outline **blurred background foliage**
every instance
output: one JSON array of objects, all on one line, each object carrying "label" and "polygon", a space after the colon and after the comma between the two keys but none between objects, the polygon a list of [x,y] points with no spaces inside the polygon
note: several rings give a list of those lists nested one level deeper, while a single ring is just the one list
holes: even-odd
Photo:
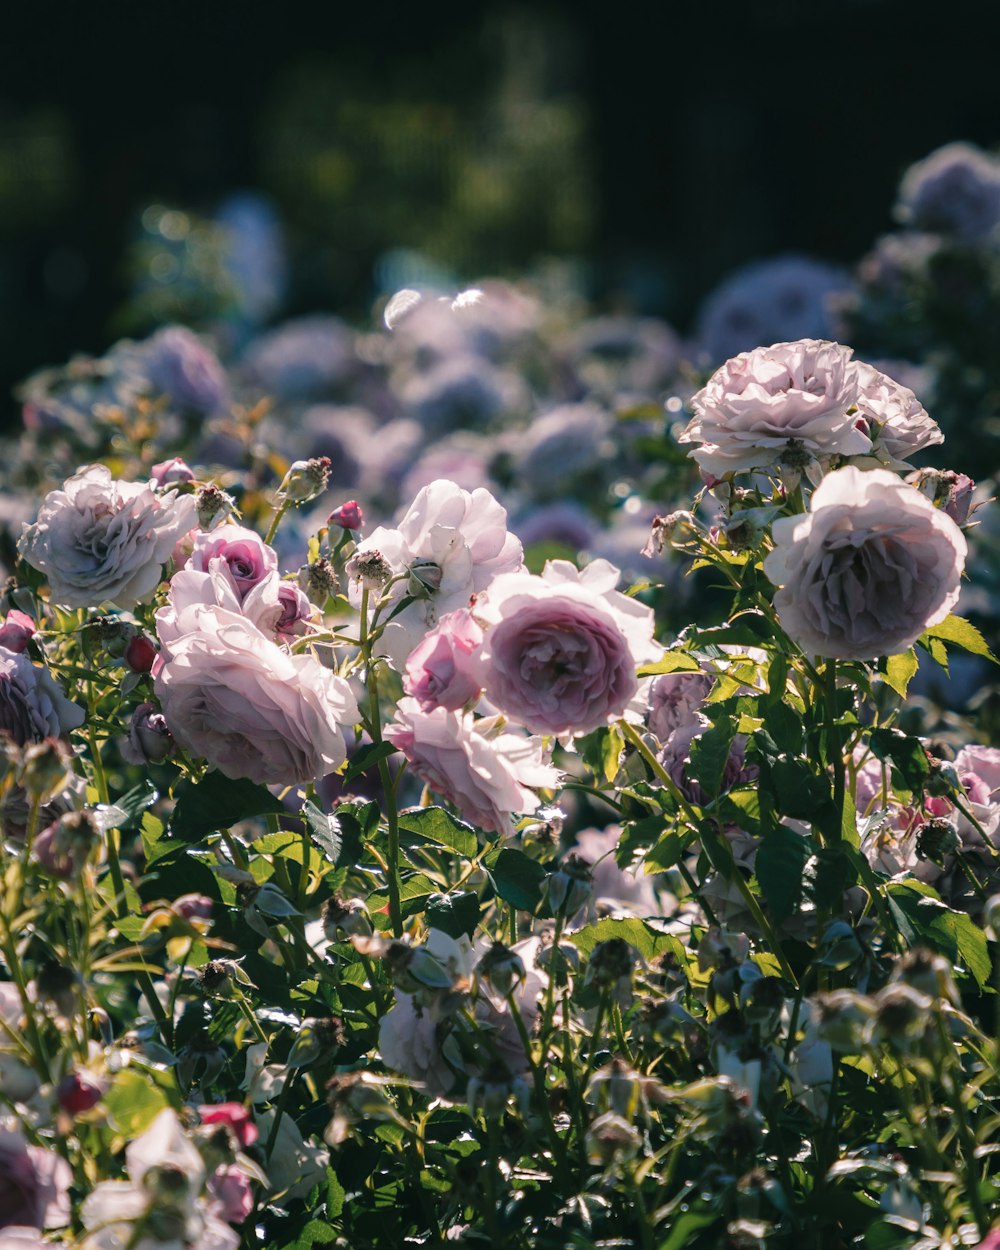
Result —
[{"label": "blurred background foliage", "polygon": [[[404,284],[461,284],[486,274],[521,276],[556,260],[573,286],[601,306],[663,316],[685,332],[703,295],[737,265],[790,250],[852,265],[890,225],[895,188],[905,167],[950,139],[997,142],[999,7],[989,0],[955,0],[946,7],[904,0],[834,0],[819,7],[788,0],[693,5],[571,2],[326,5],[239,3],[140,5],[114,0],[85,5],[42,1],[7,9],[0,49],[0,308],[4,329],[0,384],[5,419],[14,414],[9,388],[31,371],[179,316],[196,321],[224,311],[231,294],[212,231],[247,209],[236,193],[253,189],[283,240],[274,275],[283,314],[333,309],[365,324],[378,297]],[[270,313],[263,290],[258,320]]]}]

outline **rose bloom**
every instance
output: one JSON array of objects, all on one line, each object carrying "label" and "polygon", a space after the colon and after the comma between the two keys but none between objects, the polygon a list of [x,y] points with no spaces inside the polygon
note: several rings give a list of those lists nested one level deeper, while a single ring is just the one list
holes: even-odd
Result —
[{"label": "rose bloom", "polygon": [[891,468],[904,469],[912,456],[926,447],[944,442],[944,436],[936,422],[930,417],[913,392],[866,362],[854,362],[859,381],[858,414],[864,418],[873,441],[873,455]]},{"label": "rose bloom", "polygon": [[538,734],[585,734],[622,716],[638,692],[637,666],[656,658],[661,650],[653,638],[654,619],[651,609],[615,590],[620,572],[606,560],[595,560],[580,572],[566,560],[548,561],[541,576],[524,573],[508,574],[495,580],[483,605],[475,610],[487,625],[484,647],[487,697],[505,714]]},{"label": "rose bloom", "polygon": [[905,652],[929,626],[941,622],[956,604],[968,546],[959,526],[915,489],[886,470],[862,471],[849,465],[827,476],[813,494],[809,514],[778,519],[773,526],[774,549],[764,561],[764,572],[780,588],[773,599],[784,629],[804,651],[825,657],[865,660]]},{"label": "rose bloom", "polygon": [[[467,606],[471,596],[485,589],[496,576],[522,567],[521,542],[506,530],[506,511],[484,487],[469,492],[441,478],[421,490],[396,530],[379,527],[358,545],[356,555],[377,550],[387,562],[394,576],[409,575],[395,584],[390,593],[395,601],[412,594],[417,599],[389,622],[380,644],[400,670],[408,654],[442,615]],[[351,593],[354,603],[360,603],[360,591],[352,581]]]},{"label": "rose bloom", "polygon": [[73,1180],[72,1172],[67,1162],[53,1151],[26,1143],[20,1133],[0,1126],[0,1227],[21,1226],[38,1229],[61,1227],[69,1223],[70,1209],[68,1190]]},{"label": "rose bloom", "polygon": [[209,572],[212,560],[219,559],[224,561],[242,598],[270,573],[278,569],[277,553],[261,539],[256,532],[234,524],[226,524],[210,532],[198,532],[194,538],[189,567],[194,571]]},{"label": "rose bloom", "polygon": [[204,607],[218,607],[244,617],[274,642],[285,642],[312,629],[317,622],[318,613],[301,589],[292,583],[281,579],[276,571],[269,571],[246,589],[241,589],[230,564],[224,556],[214,556],[207,560],[207,571],[200,571],[189,564],[171,578],[168,603],[163,616],[157,618],[162,623],[182,611]]},{"label": "rose bloom", "polygon": [[810,461],[833,455],[862,455],[871,451],[871,439],[857,424],[854,409],[860,384],[850,348],[828,341],[806,339],[795,342],[776,344],[740,354],[723,365],[690,401],[695,416],[678,438],[678,442],[700,444],[690,453],[704,472],[718,479],[728,474],[785,463],[792,468],[803,468]]},{"label": "rose bloom", "polygon": [[49,737],[58,737],[83,724],[85,714],[82,708],[66,699],[58,685],[45,668],[33,664],[27,655],[14,652],[0,646],[0,734],[7,734],[19,745]]},{"label": "rose bloom", "polygon": [[92,465],[67,480],[63,489],[48,493],[35,523],[24,527],[17,549],[28,564],[47,575],[54,603],[71,608],[92,608],[108,601],[125,610],[150,597],[161,579],[162,569],[178,540],[196,523],[196,503],[192,496],[155,492],[149,485],[114,480],[105,466]]},{"label": "rose bloom", "polygon": [[440,707],[425,713],[413,698],[404,698],[398,704],[395,722],[387,727],[384,737],[404,753],[414,772],[443,798],[454,804],[462,818],[486,831],[504,834],[510,831],[512,817],[534,812],[541,803],[532,787],[556,787],[561,775],[557,769],[543,762],[542,743],[519,734],[501,733],[488,736],[495,725],[488,721],[477,722]]},{"label": "rose bloom", "polygon": [[178,611],[169,606],[157,613],[157,630],[164,647],[154,670],[154,688],[170,731],[181,746],[206,760],[229,778],[246,777],[265,784],[290,784],[312,780],[339,767],[347,756],[343,730],[354,723],[358,715],[355,699],[346,681],[327,670],[311,655],[292,655],[271,641],[244,616],[221,607],[193,604]]},{"label": "rose bloom", "polygon": [[403,684],[405,692],[416,699],[424,712],[438,706],[455,712],[480,695],[483,683],[483,667],[480,655],[483,632],[468,609],[460,609],[441,618],[438,624],[410,654],[407,660]]}]

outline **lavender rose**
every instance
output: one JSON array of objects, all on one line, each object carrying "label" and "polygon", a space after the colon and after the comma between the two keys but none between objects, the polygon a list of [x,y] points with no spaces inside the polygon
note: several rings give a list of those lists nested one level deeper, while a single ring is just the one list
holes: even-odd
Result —
[{"label": "lavender rose", "polygon": [[19,745],[49,737],[58,737],[82,725],[85,717],[83,709],[66,699],[61,690],[46,669],[33,664],[27,656],[0,646],[0,734],[7,734]]},{"label": "lavender rose", "polygon": [[564,560],[549,561],[540,577],[522,572],[496,578],[482,607],[476,609],[488,627],[484,644],[487,695],[497,708],[536,734],[585,734],[622,716],[638,692],[637,665],[655,659],[660,649],[653,639],[652,610],[615,590],[620,572],[605,560],[595,560],[581,572]]},{"label": "lavender rose", "polygon": [[928,414],[912,391],[867,363],[855,362],[860,386],[857,402],[859,413],[865,420],[874,445],[873,454],[890,468],[905,468],[908,460],[916,453],[931,445],[943,442],[945,437],[937,424]]},{"label": "lavender rose", "polygon": [[214,559],[224,560],[242,598],[278,566],[277,553],[253,531],[239,526],[227,524],[211,532],[197,534],[194,540],[191,558],[188,567],[198,572],[208,572]]},{"label": "lavender rose", "polygon": [[781,343],[740,354],[723,365],[690,401],[695,416],[679,437],[678,442],[700,444],[690,453],[704,472],[718,479],[732,473],[781,464],[800,470],[811,461],[832,455],[862,455],[871,451],[871,440],[857,422],[854,410],[860,386],[850,347],[826,341],[806,339],[795,342]]},{"label": "lavender rose", "polygon": [[551,788],[559,783],[560,771],[543,762],[541,742],[522,735],[507,733],[489,734],[492,727],[488,721],[477,722],[440,707],[425,713],[413,698],[403,698],[397,708],[396,721],[385,730],[385,737],[403,752],[415,773],[442,797],[454,804],[463,818],[492,833],[509,833],[513,816],[534,812],[541,803],[533,787]]},{"label": "lavender rose", "polygon": [[60,1156],[41,1147],[29,1145],[19,1133],[0,1127],[0,1228],[11,1226],[31,1227],[36,1229],[62,1227],[69,1223],[70,1209],[68,1190],[73,1180],[71,1168]]},{"label": "lavender rose", "polygon": [[181,746],[206,760],[230,778],[246,777],[267,784],[290,784],[308,781],[339,767],[347,755],[343,729],[356,721],[358,709],[348,683],[326,669],[312,655],[292,655],[273,642],[243,615],[220,607],[193,603],[177,610],[170,606],[157,613],[157,630],[164,647],[154,669],[154,687],[169,729]]},{"label": "lavender rose", "polygon": [[442,617],[437,625],[408,656],[403,683],[406,693],[415,698],[425,712],[439,706],[455,712],[480,695],[483,683],[483,668],[480,654],[483,632],[468,609],[460,609]]},{"label": "lavender rose", "polygon": [[91,608],[110,601],[125,610],[150,597],[178,539],[196,524],[196,505],[193,497],[154,492],[149,485],[114,480],[106,466],[91,465],[67,480],[63,489],[48,493],[35,523],[24,527],[18,548],[25,561],[48,576],[53,602],[71,608]]},{"label": "lavender rose", "polygon": [[849,466],[828,475],[812,495],[810,514],[777,520],[773,527],[775,548],[764,562],[764,572],[780,588],[773,600],[784,628],[805,651],[827,657],[865,660],[906,651],[927,627],[943,620],[958,600],[967,543],[959,527],[915,489],[884,469],[865,472]]}]

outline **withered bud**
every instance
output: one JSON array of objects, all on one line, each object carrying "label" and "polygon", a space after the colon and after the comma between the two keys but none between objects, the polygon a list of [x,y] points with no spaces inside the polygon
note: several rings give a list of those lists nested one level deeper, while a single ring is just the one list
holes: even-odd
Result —
[{"label": "withered bud", "polygon": [[339,583],[334,567],[327,558],[322,557],[300,567],[297,578],[297,584],[312,604],[322,608],[330,597],[336,594],[339,588]]},{"label": "withered bud", "polygon": [[916,850],[918,857],[941,865],[945,856],[954,852],[958,847],[959,841],[956,829],[947,819],[936,818],[922,824],[916,831]]},{"label": "withered bud", "polygon": [[307,460],[295,461],[290,467],[279,489],[279,494],[292,503],[299,504],[307,502],[315,498],[327,488],[331,463],[329,457],[314,457]]},{"label": "withered bud", "polygon": [[475,970],[477,978],[488,985],[498,994],[505,998],[510,995],[516,985],[524,981],[526,974],[525,965],[519,955],[501,942],[495,942],[479,961]]},{"label": "withered bud", "polygon": [[392,580],[392,571],[391,567],[380,551],[372,549],[355,552],[345,564],[345,571],[351,579],[360,583],[362,587],[370,591],[379,592]]},{"label": "withered bud", "polygon": [[363,900],[355,898],[348,899],[336,893],[324,905],[322,919],[324,934],[329,941],[335,942],[351,936],[367,936],[374,932],[367,906]]},{"label": "withered bud", "polygon": [[232,515],[237,511],[235,501],[230,495],[213,483],[207,483],[198,488],[196,499],[198,521],[202,529],[210,529],[217,518]]},{"label": "withered bud", "polygon": [[611,988],[623,979],[630,978],[635,964],[636,952],[627,942],[620,938],[611,938],[597,943],[594,947],[587,965],[584,984],[592,984],[602,988]]}]

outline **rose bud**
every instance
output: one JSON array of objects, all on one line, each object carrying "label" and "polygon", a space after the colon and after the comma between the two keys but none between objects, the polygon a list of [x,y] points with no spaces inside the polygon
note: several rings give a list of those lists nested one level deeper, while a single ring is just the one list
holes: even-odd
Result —
[{"label": "rose bud", "polygon": [[145,702],[135,707],[129,727],[127,740],[122,743],[122,754],[127,761],[134,764],[149,763],[161,763],[173,753],[175,744],[173,736],[162,713],[153,703]]},{"label": "rose bud", "polygon": [[126,664],[136,673],[150,673],[157,654],[157,650],[152,640],[145,633],[138,633],[130,640],[125,650],[124,657]]},{"label": "rose bud", "polygon": [[279,493],[287,500],[297,504],[307,502],[315,498],[326,489],[329,479],[330,461],[328,457],[315,457],[305,461],[296,461],[290,467],[279,489]]},{"label": "rose bud", "polygon": [[196,476],[184,460],[177,456],[152,466],[150,477],[153,484],[159,489],[163,489],[170,485],[194,481]]},{"label": "rose bud", "polygon": [[17,653],[21,653],[25,650],[30,639],[36,631],[35,622],[25,613],[15,609],[8,613],[4,622],[0,629],[0,645],[9,651]]},{"label": "rose bud", "polygon": [[362,529],[364,522],[363,510],[358,502],[354,500],[349,500],[332,510],[327,519],[327,528],[339,527],[346,530],[357,531]]},{"label": "rose bud", "polygon": [[88,1074],[77,1072],[73,1072],[66,1075],[59,1083],[56,1089],[56,1097],[60,1107],[72,1117],[90,1111],[102,1099],[104,1091],[101,1084]]}]

